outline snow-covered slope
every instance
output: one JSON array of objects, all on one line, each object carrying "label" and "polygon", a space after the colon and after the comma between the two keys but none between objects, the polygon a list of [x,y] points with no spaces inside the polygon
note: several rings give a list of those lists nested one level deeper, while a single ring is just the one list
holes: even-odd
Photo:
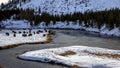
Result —
[{"label": "snow-covered slope", "polygon": [[36,10],[34,11],[38,11],[40,7],[41,11],[42,12],[49,12],[51,14],[60,14],[64,13],[62,14],[77,12],[84,12],[90,10],[95,11],[99,11],[107,9],[118,8],[120,8],[120,0],[30,0],[32,1],[28,1],[24,3],[22,2],[23,3],[18,3],[16,6],[20,8],[26,9],[27,8],[31,8]]}]

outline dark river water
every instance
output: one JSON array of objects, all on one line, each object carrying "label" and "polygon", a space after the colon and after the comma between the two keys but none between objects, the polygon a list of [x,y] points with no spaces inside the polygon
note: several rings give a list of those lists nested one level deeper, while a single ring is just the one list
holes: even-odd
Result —
[{"label": "dark river water", "polygon": [[28,45],[30,44],[23,45],[16,47],[8,49],[2,50],[0,50],[0,65],[4,66],[2,67],[5,68],[67,68],[67,67],[59,65],[44,63],[32,61],[27,61],[18,59],[17,56],[27,51],[31,51],[36,50],[50,48],[55,48],[67,46],[76,46],[74,45],[83,46],[98,47],[113,49],[119,50],[120,48],[120,38],[112,38],[104,36],[100,36],[99,34],[95,33],[90,33],[78,30],[52,30],[55,32],[53,36],[52,34],[52,39],[53,39],[51,43],[45,44],[34,44]]}]

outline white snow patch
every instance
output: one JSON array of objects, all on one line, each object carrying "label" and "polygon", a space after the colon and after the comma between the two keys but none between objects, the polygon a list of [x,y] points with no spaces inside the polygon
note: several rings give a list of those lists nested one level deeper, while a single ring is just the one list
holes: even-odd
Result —
[{"label": "white snow patch", "polygon": [[[53,61],[57,63],[61,63],[69,66],[76,65],[81,66],[79,67],[97,68],[119,68],[120,66],[120,58],[110,58],[102,56],[101,57],[99,56],[91,55],[85,52],[86,51],[100,53],[116,54],[120,55],[120,50],[114,50],[101,48],[95,47],[79,46],[72,46],[68,47],[62,47],[58,48],[46,49],[33,51],[27,52],[19,56],[20,58],[30,60],[40,61],[44,62],[48,62]],[[77,53],[75,55],[63,56],[58,55],[65,52],[66,51],[73,51]]]},{"label": "white snow patch", "polygon": [[6,20],[1,22],[3,27],[4,25],[5,27],[6,28],[30,28],[31,26],[29,22],[25,20],[14,20],[8,19],[10,20]]},{"label": "white snow patch", "polygon": [[[32,28],[31,33],[28,32],[30,31],[28,30],[1,30],[0,33],[0,48],[2,46],[6,46],[14,44],[28,43],[37,42],[43,42],[47,40],[47,39],[46,35],[44,38],[43,34],[48,34],[48,32],[46,32],[42,29],[33,29]],[[27,36],[26,37],[23,37],[22,34],[24,34],[23,32],[26,32]],[[36,33],[38,30],[42,31],[44,31],[38,34]],[[16,32],[16,37],[14,37],[14,35],[13,31]],[[28,36],[29,35],[28,34],[33,34],[31,35],[33,36]],[[9,36],[5,34],[8,33],[9,33]],[[35,32],[36,34],[33,33]],[[19,33],[20,32],[22,33]]]}]

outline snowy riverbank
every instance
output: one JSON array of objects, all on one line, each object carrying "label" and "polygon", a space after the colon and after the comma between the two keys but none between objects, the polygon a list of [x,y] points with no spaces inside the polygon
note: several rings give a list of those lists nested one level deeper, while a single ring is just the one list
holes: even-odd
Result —
[{"label": "snowy riverbank", "polygon": [[12,46],[13,44],[13,46],[18,44],[29,43],[34,43],[47,42],[48,40],[48,33],[49,35],[48,30],[40,29],[29,29],[25,30],[19,29],[21,30],[1,30],[0,33],[0,47],[2,48],[3,46],[3,48],[7,46]]}]

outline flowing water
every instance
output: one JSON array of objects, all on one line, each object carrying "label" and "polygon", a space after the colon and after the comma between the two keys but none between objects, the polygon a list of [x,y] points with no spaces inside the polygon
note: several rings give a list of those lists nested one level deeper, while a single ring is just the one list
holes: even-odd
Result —
[{"label": "flowing water", "polygon": [[2,50],[0,52],[0,63],[3,67],[4,68],[67,68],[64,66],[59,65],[44,63],[32,61],[29,61],[21,60],[17,58],[18,55],[23,53],[27,51],[31,51],[41,49],[52,48],[56,48],[66,46],[72,46],[76,45],[83,46],[98,47],[113,49],[115,49],[119,50],[120,48],[120,38],[110,38],[106,36],[100,36],[99,34],[95,33],[91,33],[79,30],[52,30],[54,31],[54,35],[52,35],[52,39],[53,39],[51,43],[45,44],[33,44],[29,45],[29,44],[19,46],[14,48]]}]

